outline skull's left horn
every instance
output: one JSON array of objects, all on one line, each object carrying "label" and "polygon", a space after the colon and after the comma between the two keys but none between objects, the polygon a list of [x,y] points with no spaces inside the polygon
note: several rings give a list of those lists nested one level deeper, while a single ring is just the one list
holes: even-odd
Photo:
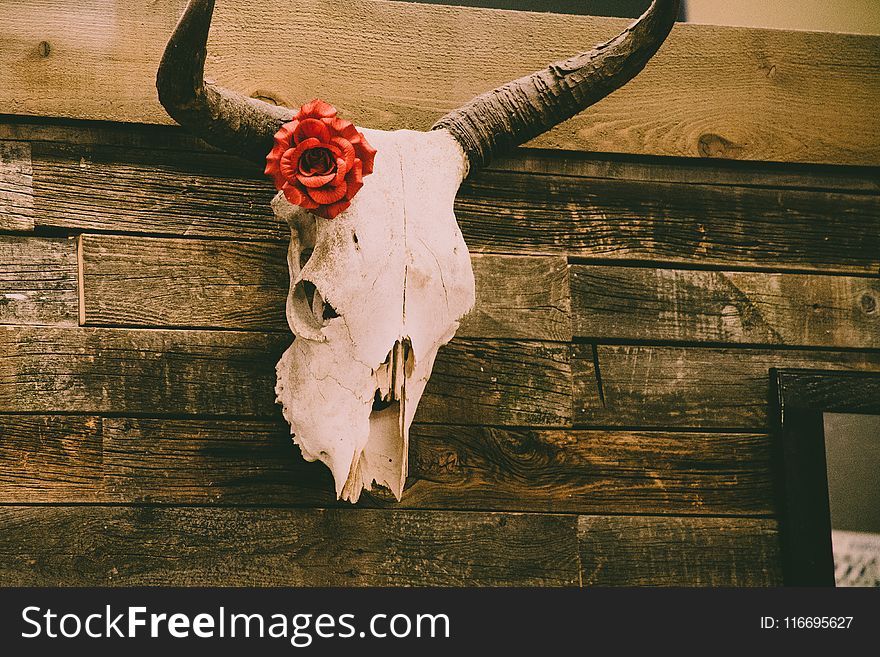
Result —
[{"label": "skull's left horn", "polygon": [[471,171],[486,165],[492,157],[536,137],[577,114],[623,85],[639,73],[659,48],[670,31],[679,12],[679,0],[654,0],[648,10],[633,24],[618,36],[590,51],[581,53],[481,95],[440,119],[432,129],[446,129],[455,137],[467,155]]},{"label": "skull's left horn", "polygon": [[232,91],[204,81],[204,67],[207,41],[215,0],[190,0],[164,52],[157,74],[157,88],[160,102],[172,118],[212,145],[264,165],[273,144],[273,136],[282,124],[291,120],[294,114],[292,110],[240,95]]}]

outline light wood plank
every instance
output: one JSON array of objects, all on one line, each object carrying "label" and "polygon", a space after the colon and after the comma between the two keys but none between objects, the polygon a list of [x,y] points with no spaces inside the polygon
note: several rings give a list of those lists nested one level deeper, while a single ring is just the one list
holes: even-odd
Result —
[{"label": "light wood plank", "polygon": [[78,284],[76,244],[75,239],[26,237],[0,235],[0,324],[23,324],[73,326],[78,324]]},{"label": "light wood plank", "polygon": [[130,586],[138,585],[217,586],[512,586],[578,586],[576,517],[551,515],[330,509],[248,509],[124,507],[28,507],[0,506],[0,584],[7,586]]},{"label": "light wood plank", "polygon": [[575,422],[584,425],[613,426],[719,428],[767,431],[769,393],[769,368],[774,367],[866,371],[880,371],[880,352],[852,352],[653,346],[612,346],[600,344],[597,350],[603,397],[595,395],[596,376],[591,345],[577,345],[572,363],[575,374]]},{"label": "light wood plank", "polygon": [[572,282],[575,334],[582,337],[620,339],[858,348],[880,348],[880,278],[764,273],[697,271],[590,265],[573,267]]},{"label": "light wood plank", "polygon": [[[611,37],[628,24],[627,20],[360,0],[333,0],[319,4],[294,0],[281,15],[269,0],[246,3],[219,2],[210,40],[207,75],[244,93],[295,105],[317,96],[336,104],[354,123],[377,128],[426,128],[445,112],[476,95]],[[656,57],[633,83],[535,142],[545,148],[802,162],[873,164],[880,162],[880,126],[874,107],[879,93],[878,37],[678,24]],[[26,11],[15,1],[0,3],[0,40],[7,55],[0,64],[0,106],[10,113],[122,121],[170,123],[156,100],[154,85],[156,65],[185,0],[163,0],[107,13],[101,4],[46,0]],[[322,25],[320,32],[305,40],[289,36],[310,33],[314,25]]]},{"label": "light wood plank", "polygon": [[[0,412],[158,413],[165,414],[279,417],[275,401],[275,364],[293,336],[234,331],[105,329],[101,328],[61,329],[0,326]],[[571,422],[572,385],[569,344],[545,342],[455,340],[441,350],[416,418],[425,422],[542,426],[565,426]]]},{"label": "light wood plank", "polygon": [[31,230],[34,225],[31,154],[30,145],[26,143],[0,142],[0,230]]},{"label": "light wood plank", "polygon": [[[181,240],[95,235],[83,236],[85,323],[95,325],[144,326],[185,326],[288,331],[284,305],[289,287],[285,245],[204,240]],[[533,339],[563,341],[571,340],[568,264],[562,256],[514,257],[475,255],[472,260],[477,281],[477,301],[474,309],[463,321],[456,335],[463,337]]]},{"label": "light wood plank", "polygon": [[[499,428],[415,424],[411,434],[408,483],[400,503],[382,489],[364,494],[359,505],[402,508],[564,512],[748,515],[771,514],[774,510],[770,463],[770,441],[767,435],[741,434],[503,429]],[[289,437],[289,427],[282,421],[0,415],[0,504],[40,502],[69,503],[97,501],[123,503],[330,506],[337,504],[329,471],[322,463],[306,463]]]},{"label": "light wood plank", "polygon": [[621,516],[580,516],[578,526],[578,533],[584,586],[686,586],[691,587],[748,586],[780,586],[782,582],[780,569],[777,522],[771,520],[704,518],[668,518]]}]

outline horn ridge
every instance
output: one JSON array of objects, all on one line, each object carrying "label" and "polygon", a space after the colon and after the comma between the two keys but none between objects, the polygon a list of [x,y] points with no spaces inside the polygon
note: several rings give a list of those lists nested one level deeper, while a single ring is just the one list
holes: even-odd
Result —
[{"label": "horn ridge", "polygon": [[165,49],[157,74],[156,84],[160,102],[171,117],[211,145],[264,165],[266,156],[272,147],[274,134],[282,124],[292,119],[294,112],[290,109],[247,97],[225,88],[204,81],[204,69],[207,41],[215,0],[190,0]]},{"label": "horn ridge", "polygon": [[654,0],[648,10],[635,22],[620,34],[607,42],[501,86],[493,91],[482,94],[438,120],[431,129],[447,129],[459,143],[467,156],[471,171],[486,165],[494,156],[532,139],[579,113],[625,84],[639,73],[659,48],[672,28],[679,11],[679,0]]}]

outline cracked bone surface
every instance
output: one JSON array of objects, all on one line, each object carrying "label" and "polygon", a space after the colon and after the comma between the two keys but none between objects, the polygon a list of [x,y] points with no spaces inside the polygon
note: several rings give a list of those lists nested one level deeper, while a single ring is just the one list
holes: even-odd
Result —
[{"label": "cracked bone surface", "polygon": [[354,502],[375,483],[388,488],[400,500],[407,473],[409,428],[433,367],[438,350],[454,336],[460,320],[475,304],[475,286],[470,257],[453,212],[453,203],[467,166],[463,150],[447,130],[389,132],[361,129],[377,151],[374,170],[348,209],[330,221],[289,203],[280,192],[272,202],[276,215],[288,222],[292,233],[289,251],[290,286],[286,312],[295,339],[277,365],[276,397],[306,460],[322,460],[333,473],[337,497]]}]

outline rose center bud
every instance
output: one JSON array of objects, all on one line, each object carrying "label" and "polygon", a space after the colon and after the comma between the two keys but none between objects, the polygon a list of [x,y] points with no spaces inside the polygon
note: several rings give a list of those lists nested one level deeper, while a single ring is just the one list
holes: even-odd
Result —
[{"label": "rose center bud", "polygon": [[299,165],[300,173],[307,176],[324,175],[335,172],[336,161],[332,154],[328,149],[319,147],[307,150],[300,159]]}]

